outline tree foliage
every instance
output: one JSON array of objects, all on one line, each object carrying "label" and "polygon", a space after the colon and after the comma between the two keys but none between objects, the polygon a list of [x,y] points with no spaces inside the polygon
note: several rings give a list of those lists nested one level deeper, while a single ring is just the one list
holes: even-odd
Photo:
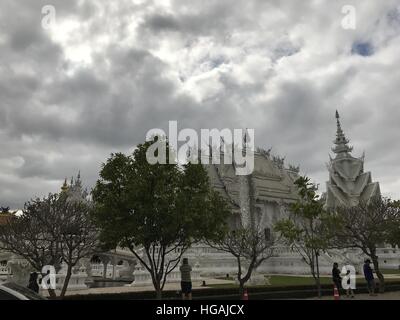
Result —
[{"label": "tree foliage", "polygon": [[322,221],[324,217],[323,203],[317,193],[317,186],[309,181],[309,177],[300,177],[294,182],[298,188],[299,200],[290,206],[290,214],[289,218],[279,221],[275,226],[275,230],[280,233],[282,241],[301,256],[305,262],[309,267],[316,284],[318,295],[321,296],[321,290],[319,268],[319,257],[321,252],[326,249],[327,243],[326,234],[324,233]]},{"label": "tree foliage", "polygon": [[[25,259],[34,269],[40,273],[43,267],[49,265],[53,266],[57,273],[60,269],[63,261],[67,266],[67,273],[60,296],[65,295],[73,267],[84,257],[88,256],[97,249],[97,231],[90,215],[91,206],[89,201],[81,197],[84,193],[78,194],[76,198],[70,192],[64,192],[57,194],[51,194],[41,199],[35,199],[26,203],[21,215],[15,215],[4,225],[0,229],[0,247],[4,250],[15,254]],[[49,288],[49,294],[55,298],[55,291]],[[71,185],[71,189],[78,185]]]},{"label": "tree foliage", "polygon": [[329,246],[336,248],[356,248],[361,250],[366,256],[370,257],[380,282],[380,291],[384,292],[384,277],[380,269],[377,252],[377,248],[385,245],[385,243],[395,244],[399,244],[400,216],[400,208],[397,202],[394,202],[389,199],[379,197],[375,197],[366,202],[360,202],[357,206],[349,207],[338,207],[325,222],[324,227],[327,234],[327,238],[330,239]]},{"label": "tree foliage", "polygon": [[165,142],[167,159],[167,164],[156,163],[151,165],[147,160],[146,154],[150,147],[157,141],[157,137],[137,146],[132,155],[125,155],[121,153],[113,154],[103,166],[100,173],[100,177],[93,192],[93,198],[96,204],[95,218],[101,230],[101,239],[105,246],[111,248],[117,246],[128,248],[150,274],[159,299],[168,274],[174,270],[187,248],[201,239],[209,239],[217,237],[226,230],[226,221],[229,214],[225,201],[211,188],[206,170],[201,164],[189,163],[181,167],[174,163],[168,164],[172,153],[167,140]]}]

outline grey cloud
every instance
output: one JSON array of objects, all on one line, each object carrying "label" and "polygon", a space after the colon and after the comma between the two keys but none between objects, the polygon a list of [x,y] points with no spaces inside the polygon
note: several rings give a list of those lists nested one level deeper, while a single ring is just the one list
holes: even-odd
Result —
[{"label": "grey cloud", "polygon": [[168,14],[164,15],[160,14],[156,14],[151,16],[146,20],[144,28],[145,27],[147,27],[154,31],[164,31],[169,30],[173,31],[175,30],[179,30],[180,28],[178,21],[172,15]]},{"label": "grey cloud", "polygon": [[[0,5],[0,22],[8,28],[0,35],[0,150],[0,204],[19,207],[32,196],[39,196],[58,190],[64,177],[74,175],[80,170],[89,188],[95,183],[100,166],[112,151],[130,152],[135,145],[143,141],[147,131],[152,128],[168,129],[168,120],[178,120],[178,128],[256,128],[256,145],[273,148],[274,152],[286,156],[287,162],[297,165],[323,188],[327,175],[325,167],[336,130],[334,111],[339,108],[345,132],[355,147],[355,155],[360,155],[365,148],[367,156],[366,169],[372,171],[374,179],[385,181],[381,189],[399,197],[398,141],[399,95],[400,73],[396,54],[400,45],[394,2],[369,4],[358,3],[360,28],[348,34],[340,28],[341,3],[318,4],[287,1],[240,1],[233,5],[229,0],[196,2],[189,6],[187,1],[175,0],[167,10],[162,2],[150,1],[139,4],[126,0],[113,4],[107,1],[54,1],[58,22],[77,21],[79,27],[63,41],[55,39],[40,27],[41,7],[46,1],[2,1]],[[91,48],[91,63],[81,64],[72,58],[70,49],[77,49],[81,43]],[[374,54],[364,57],[366,42],[374,47]],[[351,56],[351,47],[364,39]]]}]

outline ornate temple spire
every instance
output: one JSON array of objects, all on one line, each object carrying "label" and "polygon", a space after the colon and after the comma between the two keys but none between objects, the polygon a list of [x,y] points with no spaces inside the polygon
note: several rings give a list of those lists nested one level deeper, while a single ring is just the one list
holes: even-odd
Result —
[{"label": "ornate temple spire", "polygon": [[335,210],[339,207],[351,207],[356,206],[361,202],[368,202],[375,197],[380,197],[380,188],[378,182],[372,182],[371,173],[364,171],[364,154],[361,158],[356,158],[349,154],[353,149],[348,145],[349,141],[345,136],[341,127],[339,118],[339,114],[336,110],[337,130],[336,139],[334,140],[335,146],[332,150],[336,155],[335,160],[330,157],[330,161],[327,167],[329,172],[329,180],[326,184],[327,187],[325,207],[328,211]]},{"label": "ornate temple spire", "polygon": [[242,151],[243,155],[245,155],[247,154],[249,150],[250,136],[248,132],[248,128],[246,128],[243,136],[242,143]]},{"label": "ornate temple spire", "polygon": [[82,187],[81,177],[81,173],[80,170],[79,170],[76,181],[75,182],[75,186],[80,187]]},{"label": "ornate temple spire", "polygon": [[67,182],[67,178],[65,178],[64,182],[61,188],[61,192],[66,193],[69,189]]},{"label": "ornate temple spire", "polygon": [[336,137],[337,138],[333,141],[336,146],[331,150],[338,155],[341,154],[346,154],[352,151],[354,149],[348,145],[349,141],[345,136],[345,135],[341,127],[340,118],[338,111],[336,110],[337,130]]}]

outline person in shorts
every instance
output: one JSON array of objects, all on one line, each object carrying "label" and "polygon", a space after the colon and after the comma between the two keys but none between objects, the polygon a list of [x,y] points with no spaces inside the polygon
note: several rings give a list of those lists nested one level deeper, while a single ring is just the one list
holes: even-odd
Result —
[{"label": "person in shorts", "polygon": [[364,276],[366,280],[368,289],[370,296],[375,296],[375,282],[372,269],[370,266],[371,261],[368,259],[366,259],[363,268]]},{"label": "person in shorts", "polygon": [[189,266],[188,258],[183,258],[182,264],[180,267],[181,277],[181,281],[182,299],[185,300],[191,300],[192,298],[192,288],[191,273],[192,269],[190,265]]}]

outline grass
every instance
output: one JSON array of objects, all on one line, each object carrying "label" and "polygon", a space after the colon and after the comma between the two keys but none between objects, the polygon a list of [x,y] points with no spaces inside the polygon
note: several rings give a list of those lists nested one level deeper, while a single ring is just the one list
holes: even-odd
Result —
[{"label": "grass", "polygon": [[[272,287],[298,286],[311,285],[315,285],[314,277],[308,276],[273,275],[267,276],[269,279],[270,285],[261,285],[259,286]],[[212,284],[206,286],[216,288],[235,288],[239,285],[232,283],[227,283],[225,284]],[[328,285],[332,284],[332,280],[331,276],[321,276],[320,279],[322,285],[326,284]],[[366,281],[362,278],[357,278],[357,283],[363,283]],[[220,278],[218,279],[231,280],[235,280],[232,278]]]},{"label": "grass", "polygon": [[[269,277],[271,286],[277,286],[275,287],[286,286],[295,286],[310,285],[314,285],[315,283],[314,279],[311,277],[288,276],[275,276],[273,275]],[[320,278],[321,284],[331,284],[332,282],[331,277],[322,277]]]},{"label": "grass", "polygon": [[[294,286],[315,285],[314,279],[310,276],[294,276],[286,275],[288,276],[282,275],[272,275],[266,277],[269,277],[270,285],[261,285],[256,287],[263,287],[261,286],[270,287],[277,287]],[[206,286],[216,288],[237,288],[238,285],[230,283],[225,284],[211,284]],[[321,276],[320,278],[322,286],[323,284],[329,285],[332,284],[331,276]],[[395,273],[400,274],[399,270],[385,270],[384,274],[393,274]],[[365,279],[361,277],[357,277],[357,284],[365,284]],[[399,281],[399,279],[385,279],[385,282],[388,283],[394,281]],[[228,278],[222,277],[218,279],[231,280],[235,280],[231,277]]]},{"label": "grass", "polygon": [[[295,286],[310,285],[314,285],[315,283],[313,277],[294,276],[290,276],[272,275],[268,277],[271,285],[260,285],[258,286],[273,287]],[[238,287],[238,285],[230,283],[225,284],[212,284],[208,285],[209,287],[220,288],[231,288]],[[332,283],[330,275],[326,277],[321,277],[321,284],[328,284]],[[235,280],[231,277],[227,278],[220,278],[218,279],[231,280]]]},{"label": "grass", "polygon": [[400,270],[398,269],[382,269],[381,271],[384,275],[387,274],[400,274]]}]

